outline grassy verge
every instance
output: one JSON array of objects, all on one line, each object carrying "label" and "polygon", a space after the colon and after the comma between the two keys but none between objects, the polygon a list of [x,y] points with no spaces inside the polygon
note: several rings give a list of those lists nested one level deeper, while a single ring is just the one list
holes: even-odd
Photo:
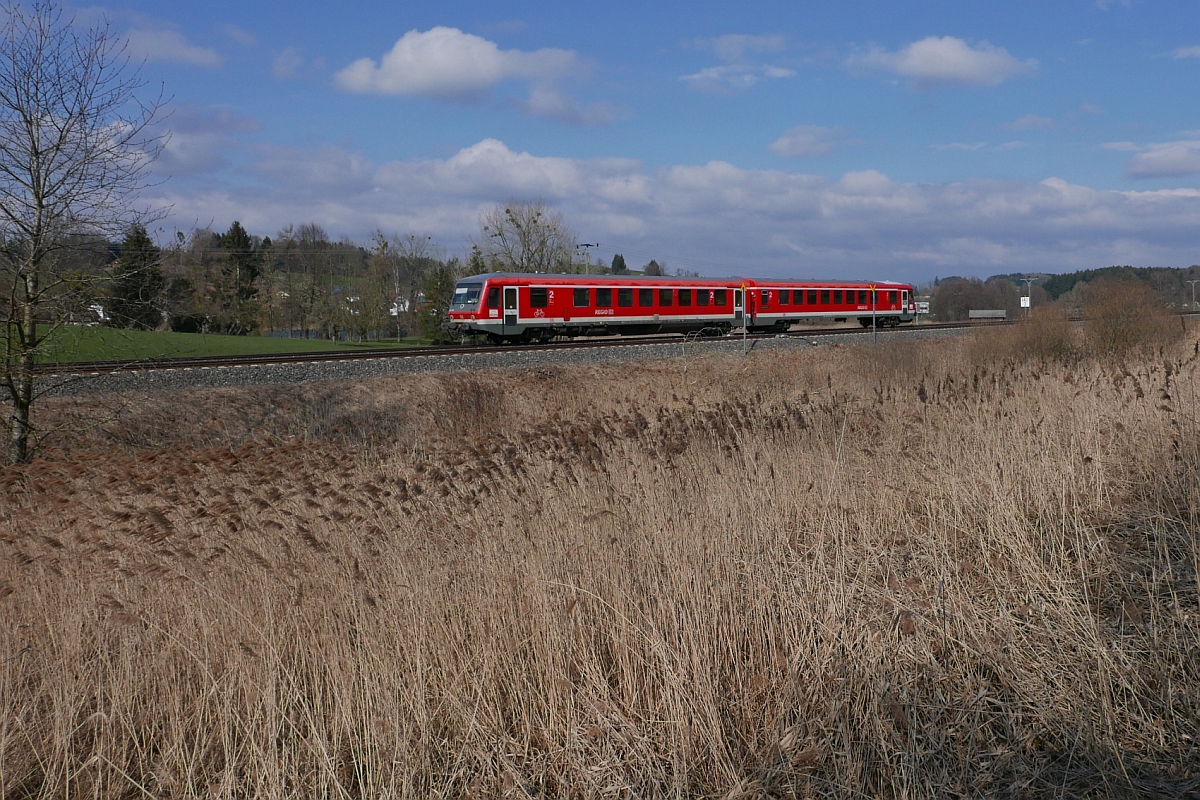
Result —
[{"label": "grassy verge", "polygon": [[1183,796],[1200,790],[1200,585],[1200,448],[1196,417],[1200,361],[1193,331],[1187,341],[1115,360],[1006,355],[970,340],[724,356],[606,368],[547,367],[511,373],[390,378],[355,384],[226,390],[112,399],[124,413],[98,426],[94,397],[47,400],[46,416],[77,433],[70,452],[0,474],[0,795],[16,797],[248,796],[433,797]]},{"label": "grassy verge", "polygon": [[102,327],[80,326],[64,326],[56,331],[41,355],[40,362],[57,363],[75,361],[128,360],[198,356],[242,355],[300,352],[320,352],[404,346],[422,346],[428,343],[420,339],[384,340],[362,343],[280,338],[260,336],[231,336],[211,334],[195,334],[155,331],[120,330]]}]

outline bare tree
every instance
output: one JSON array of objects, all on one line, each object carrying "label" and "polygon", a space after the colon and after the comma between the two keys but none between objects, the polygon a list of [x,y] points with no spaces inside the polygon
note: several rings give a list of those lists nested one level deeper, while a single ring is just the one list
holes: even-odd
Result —
[{"label": "bare tree", "polygon": [[87,283],[71,266],[78,261],[71,254],[83,244],[117,237],[132,224],[144,224],[155,216],[135,205],[136,192],[147,184],[147,168],[161,149],[162,138],[150,128],[161,106],[161,96],[149,103],[139,97],[146,84],[125,53],[123,40],[104,22],[80,28],[73,18],[64,18],[56,0],[37,0],[24,6],[13,3],[0,7],[0,206],[0,279],[4,293],[0,315],[4,350],[3,381],[11,400],[9,456],[15,463],[29,460],[31,432],[30,410],[34,400],[34,366],[40,350]]},{"label": "bare tree", "polygon": [[566,225],[560,212],[547,210],[541,200],[533,202],[513,201],[485,212],[481,220],[481,240],[474,243],[489,268],[494,271],[530,272],[570,272],[578,238]]}]

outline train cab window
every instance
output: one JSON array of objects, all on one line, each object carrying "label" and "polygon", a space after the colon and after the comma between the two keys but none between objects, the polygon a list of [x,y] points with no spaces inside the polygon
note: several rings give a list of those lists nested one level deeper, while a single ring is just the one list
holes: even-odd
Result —
[{"label": "train cab window", "polygon": [[643,288],[638,290],[638,305],[641,307],[652,307],[654,304],[654,290],[652,289]]},{"label": "train cab window", "polygon": [[723,289],[719,289],[714,291],[713,295],[714,299],[714,305],[721,307],[727,306],[727,290]]},{"label": "train cab window", "polygon": [[807,303],[811,305],[817,304],[817,300],[818,294],[817,290],[807,290]]},{"label": "train cab window", "polygon": [[658,294],[659,306],[668,307],[673,305],[673,289],[659,289]]},{"label": "train cab window", "polygon": [[490,287],[487,296],[487,307],[490,309],[496,309],[500,308],[501,298],[501,291],[499,287]]},{"label": "train cab window", "polygon": [[888,292],[889,298],[888,302],[893,305],[897,304],[898,300],[898,292],[894,290]]},{"label": "train cab window", "polygon": [[532,287],[530,290],[530,307],[535,308],[545,308],[548,304],[548,289],[544,287]]},{"label": "train cab window", "polygon": [[617,304],[621,307],[632,307],[634,303],[633,288],[619,288],[617,291]]},{"label": "train cab window", "polygon": [[830,305],[830,290],[820,290],[820,301],[822,305]]},{"label": "train cab window", "polygon": [[842,290],[833,290],[833,304],[837,305],[841,305],[843,301],[843,294]]},{"label": "train cab window", "polygon": [[477,309],[482,292],[482,284],[459,284],[455,289],[454,293],[451,300],[450,310],[457,311],[473,311]]},{"label": "train cab window", "polygon": [[678,306],[690,306],[692,303],[692,289],[678,289]]},{"label": "train cab window", "polygon": [[610,288],[602,288],[596,290],[596,306],[600,308],[605,308],[612,307],[613,303],[613,290]]},{"label": "train cab window", "polygon": [[708,306],[710,303],[710,294],[711,290],[703,289],[696,290],[696,306]]},{"label": "train cab window", "polygon": [[577,288],[573,290],[573,301],[574,307],[581,308],[590,306],[590,290],[585,288]]},{"label": "train cab window", "polygon": [[761,290],[761,304],[763,308],[769,305],[769,292],[766,290]]}]

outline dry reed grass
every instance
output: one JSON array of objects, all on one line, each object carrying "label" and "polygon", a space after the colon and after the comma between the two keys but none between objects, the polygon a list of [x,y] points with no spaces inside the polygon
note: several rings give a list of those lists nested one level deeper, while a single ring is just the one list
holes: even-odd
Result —
[{"label": "dry reed grass", "polygon": [[979,345],[966,341],[693,359],[683,377],[674,363],[378,380],[351,386],[210,392],[203,403],[145,399],[122,426],[89,433],[71,454],[0,472],[0,703],[0,795],[7,797],[375,797],[1180,796],[1200,790],[1200,620],[1196,400],[1198,357],[1190,351],[1118,362],[975,361]]}]

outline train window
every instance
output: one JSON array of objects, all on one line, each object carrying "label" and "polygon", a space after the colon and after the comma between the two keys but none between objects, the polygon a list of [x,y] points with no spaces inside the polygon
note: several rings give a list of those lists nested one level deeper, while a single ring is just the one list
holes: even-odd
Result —
[{"label": "train window", "polygon": [[779,305],[788,305],[790,302],[790,291],[787,289],[781,289],[779,292]]},{"label": "train window", "polygon": [[590,290],[585,288],[577,288],[573,290],[573,301],[574,307],[588,307],[590,304]]},{"label": "train window", "polygon": [[545,308],[548,304],[548,289],[544,287],[534,287],[530,289],[530,307],[535,308]]},{"label": "train window", "polygon": [[696,291],[696,306],[707,306],[710,304],[711,290],[701,289]]},{"label": "train window", "polygon": [[680,289],[678,292],[678,306],[690,306],[692,303],[692,289]]},{"label": "train window", "polygon": [[889,298],[888,302],[894,306],[898,301],[898,292],[894,290],[888,292]]},{"label": "train window", "polygon": [[658,292],[659,305],[666,307],[673,305],[673,289],[659,289]]},{"label": "train window", "polygon": [[766,290],[761,290],[761,304],[764,308],[769,305],[769,292]]},{"label": "train window", "polygon": [[843,300],[843,294],[842,290],[833,290],[833,304],[838,305],[842,304]]},{"label": "train window", "polygon": [[817,300],[818,294],[817,290],[807,290],[807,303],[811,305],[817,304]]},{"label": "train window", "polygon": [[724,289],[714,290],[714,303],[716,306],[723,307],[727,305],[727,290]]},{"label": "train window", "polygon": [[618,306],[623,307],[632,307],[634,303],[633,288],[619,288],[617,291],[617,298]]},{"label": "train window", "polygon": [[867,294],[867,290],[858,290],[857,295],[857,303],[861,305],[865,305],[868,303]]},{"label": "train window", "polygon": [[487,296],[487,307],[490,309],[498,309],[500,306],[500,287],[490,287]]},{"label": "train window", "polygon": [[613,292],[611,288],[596,289],[596,303],[597,307],[604,308],[612,307],[613,303]]},{"label": "train window", "polygon": [[654,290],[652,289],[643,288],[638,290],[638,305],[642,307],[650,307],[654,305]]},{"label": "train window", "polygon": [[820,295],[820,301],[822,305],[830,305],[830,290],[821,290]]}]

